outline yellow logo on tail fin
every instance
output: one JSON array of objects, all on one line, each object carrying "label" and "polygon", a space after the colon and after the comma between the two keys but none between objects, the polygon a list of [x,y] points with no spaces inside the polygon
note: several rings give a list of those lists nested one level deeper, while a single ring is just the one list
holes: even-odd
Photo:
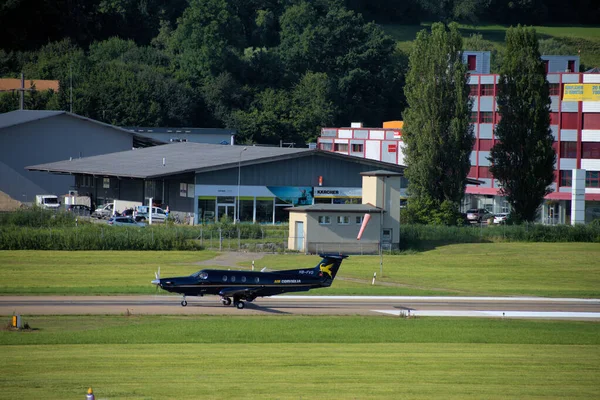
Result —
[{"label": "yellow logo on tail fin", "polygon": [[320,271],[325,273],[328,274],[332,279],[332,274],[331,269],[334,264],[333,263],[326,265],[323,263],[321,263],[320,266]]}]

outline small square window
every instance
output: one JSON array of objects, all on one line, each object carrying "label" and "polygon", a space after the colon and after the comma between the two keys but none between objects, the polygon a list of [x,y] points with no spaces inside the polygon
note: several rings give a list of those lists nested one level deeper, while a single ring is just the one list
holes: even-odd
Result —
[{"label": "small square window", "polygon": [[349,224],[349,217],[347,216],[338,216],[337,219],[337,223],[340,224],[344,225]]},{"label": "small square window", "polygon": [[571,187],[572,185],[572,171],[570,170],[561,170],[560,173],[560,186],[563,187]]},{"label": "small square window", "polygon": [[493,112],[480,112],[479,115],[479,122],[482,123],[492,123],[493,121]]},{"label": "small square window", "polygon": [[331,222],[330,216],[319,216],[318,219],[319,224],[330,224]]},{"label": "small square window", "polygon": [[355,218],[356,224],[362,224],[363,220],[363,216],[356,216],[356,220]]},{"label": "small square window", "polygon": [[483,96],[493,96],[494,94],[494,85],[492,84],[484,84],[480,85],[480,95]]},{"label": "small square window", "polygon": [[549,86],[549,94],[552,96],[556,96],[560,95],[560,84],[558,83],[550,83]]},{"label": "small square window", "polygon": [[363,152],[363,144],[352,144],[352,152]]},{"label": "small square window", "polygon": [[335,143],[334,146],[334,151],[339,152],[348,152],[348,144],[346,143]]},{"label": "small square window", "polygon": [[333,144],[331,143],[319,143],[320,150],[331,151],[333,147]]}]

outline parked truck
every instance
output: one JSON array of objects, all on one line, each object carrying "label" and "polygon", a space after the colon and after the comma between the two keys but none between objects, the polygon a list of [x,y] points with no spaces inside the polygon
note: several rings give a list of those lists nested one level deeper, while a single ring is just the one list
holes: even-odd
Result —
[{"label": "parked truck", "polygon": [[106,219],[111,217],[115,215],[120,215],[126,210],[131,209],[135,209],[143,204],[141,202],[121,200],[114,200],[111,202],[103,205],[99,207],[92,213],[92,217],[95,217],[101,219]]},{"label": "parked truck", "polygon": [[60,207],[60,203],[57,195],[36,195],[36,205],[43,208],[48,209],[56,210]]}]

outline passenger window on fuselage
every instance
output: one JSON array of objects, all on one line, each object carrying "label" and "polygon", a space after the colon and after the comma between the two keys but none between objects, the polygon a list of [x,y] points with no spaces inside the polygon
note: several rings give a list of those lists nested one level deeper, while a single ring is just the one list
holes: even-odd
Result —
[{"label": "passenger window on fuselage", "polygon": [[236,279],[235,276],[232,276],[230,280],[231,282],[235,282]]},{"label": "passenger window on fuselage", "polygon": [[255,283],[259,283],[259,277],[255,277],[254,281],[255,279]]},{"label": "passenger window on fuselage", "polygon": [[199,278],[204,280],[208,278],[208,274],[206,272],[202,272],[199,276]]},{"label": "passenger window on fuselage", "polygon": [[241,279],[242,282],[246,282],[246,278],[244,275]]},{"label": "passenger window on fuselage", "polygon": [[225,274],[222,279],[225,283],[227,281],[227,277]]}]

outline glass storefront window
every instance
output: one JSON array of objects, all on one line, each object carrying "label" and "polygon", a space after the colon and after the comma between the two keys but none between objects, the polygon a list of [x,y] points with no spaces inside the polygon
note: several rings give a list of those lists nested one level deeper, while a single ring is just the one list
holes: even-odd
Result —
[{"label": "glass storefront window", "polygon": [[256,223],[273,223],[273,198],[265,199],[261,199],[257,198],[256,203]]},{"label": "glass storefront window", "polygon": [[216,205],[216,197],[200,197],[198,200],[198,215],[199,223],[215,223]]},{"label": "glass storefront window", "polygon": [[275,222],[276,224],[285,223],[289,222],[289,211],[285,211],[287,210],[285,209],[290,207],[290,205],[281,206],[277,205],[275,209]]},{"label": "glass storefront window", "polygon": [[246,198],[242,197],[240,200],[240,209],[239,216],[240,222],[252,222],[253,220],[253,216],[254,202],[253,198]]}]

